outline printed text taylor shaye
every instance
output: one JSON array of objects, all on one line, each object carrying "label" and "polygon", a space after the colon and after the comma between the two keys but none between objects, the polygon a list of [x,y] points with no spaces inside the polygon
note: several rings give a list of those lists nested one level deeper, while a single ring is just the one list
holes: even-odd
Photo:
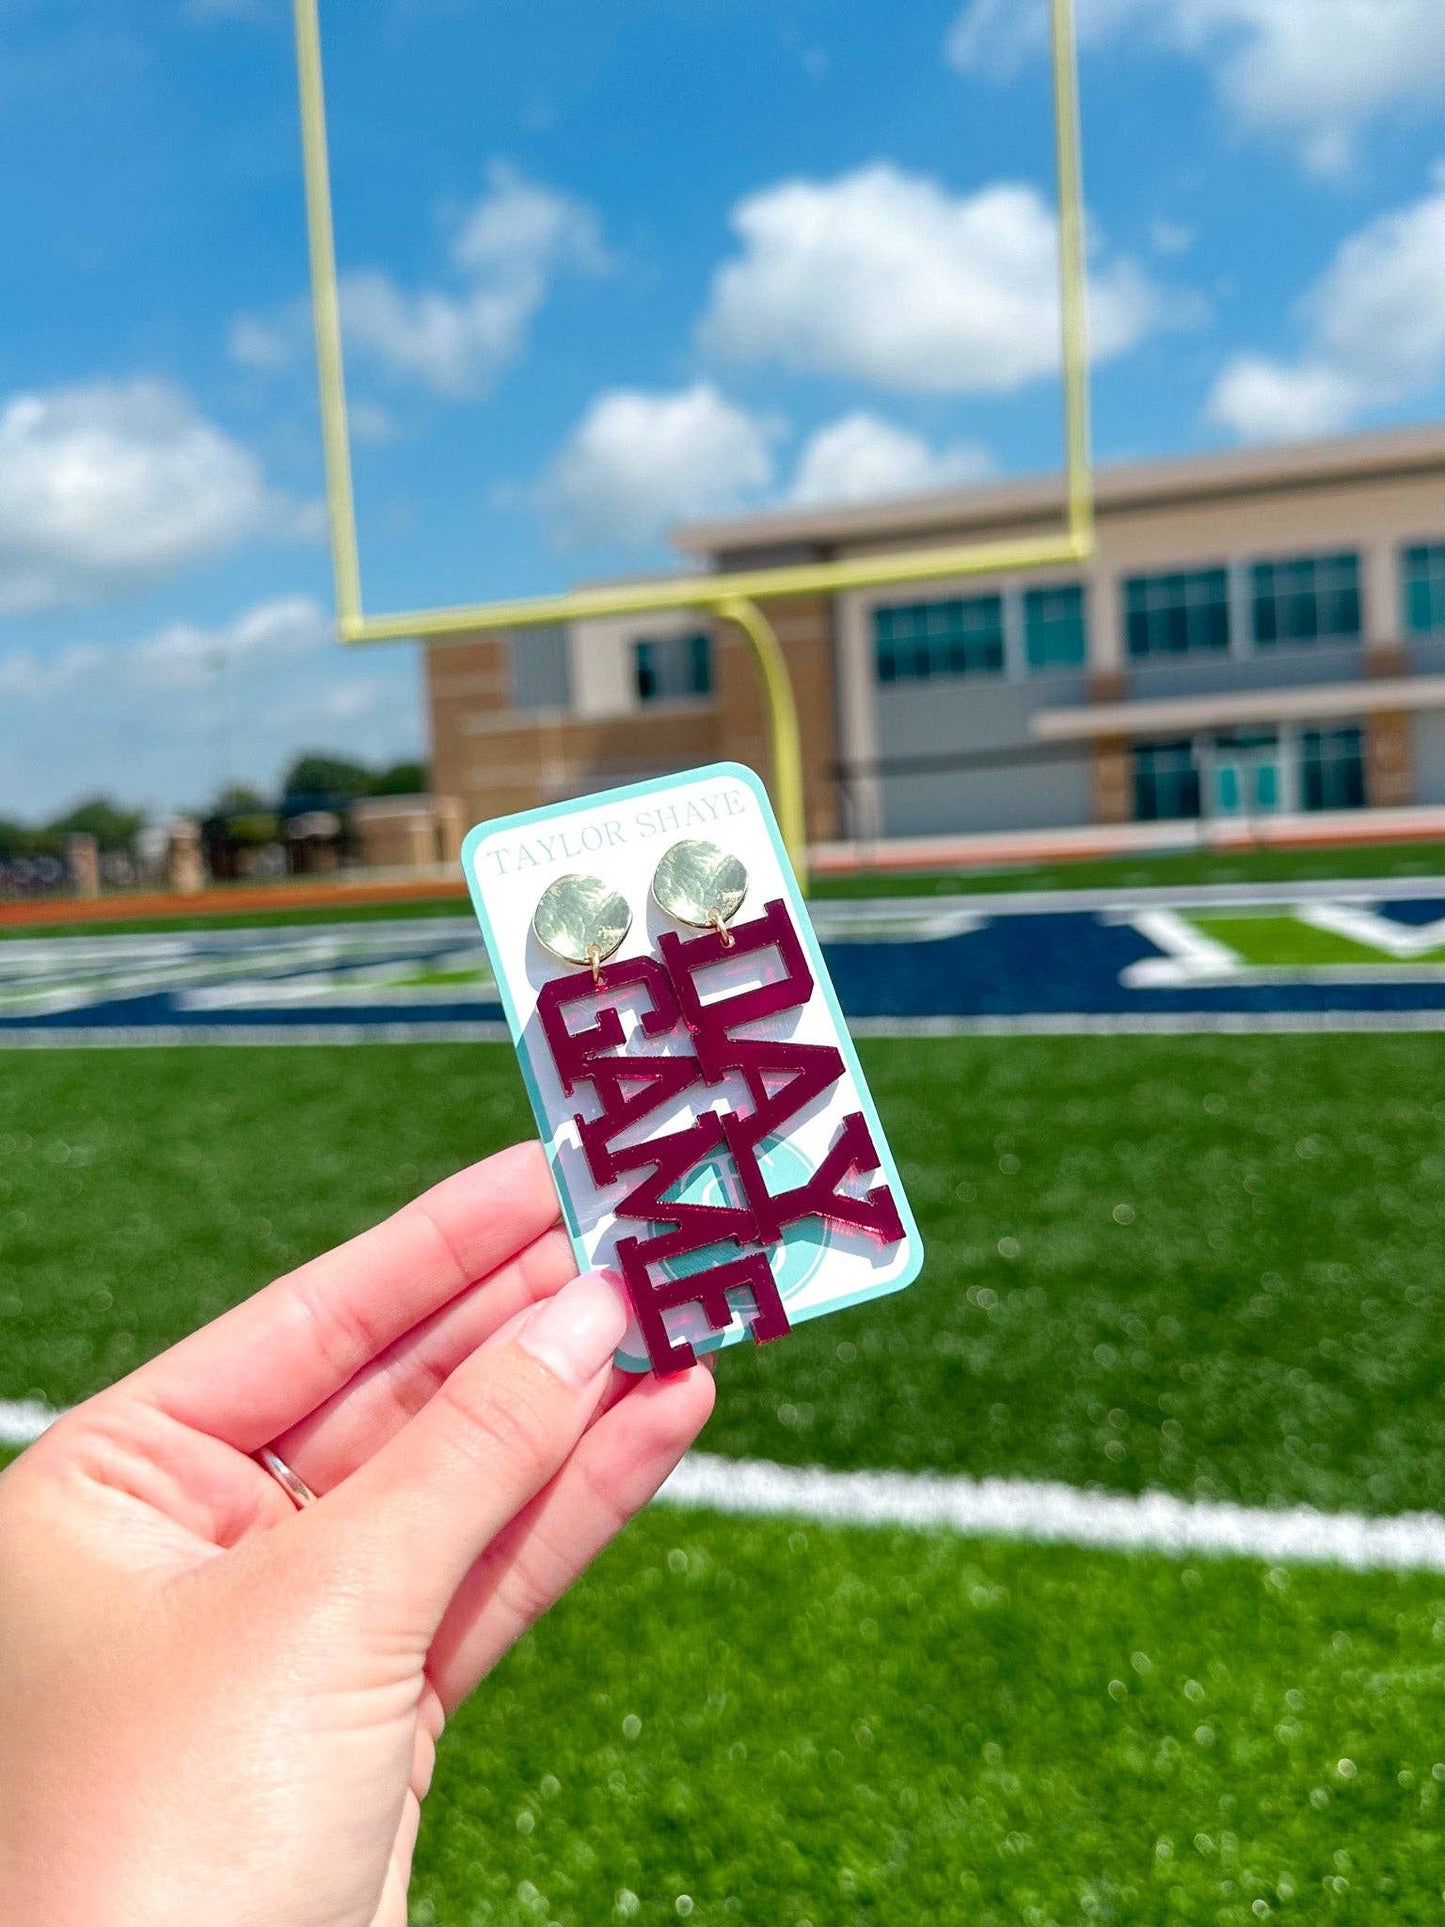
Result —
[{"label": "printed text taylor shaye", "polygon": [[490,866],[489,874],[497,878],[513,876],[598,854],[608,849],[667,836],[683,836],[708,831],[748,812],[747,792],[736,786],[726,786],[682,802],[659,802],[603,819],[563,825],[545,834],[508,843],[489,843],[478,852],[478,863]]}]

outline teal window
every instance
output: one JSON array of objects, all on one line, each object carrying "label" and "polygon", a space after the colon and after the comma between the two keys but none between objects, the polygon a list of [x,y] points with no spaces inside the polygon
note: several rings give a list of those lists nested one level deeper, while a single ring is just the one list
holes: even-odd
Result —
[{"label": "teal window", "polygon": [[1002,598],[995,595],[879,607],[874,612],[876,674],[879,683],[1002,674],[1004,659]]},{"label": "teal window", "polygon": [[692,635],[661,640],[638,640],[633,644],[635,689],[640,703],[688,699],[709,695],[712,685],[710,640],[704,632]]},{"label": "teal window", "polygon": [[1135,820],[1148,821],[1196,818],[1200,815],[1200,782],[1193,742],[1187,738],[1174,741],[1136,744],[1132,751]]},{"label": "teal window", "polygon": [[1187,654],[1202,651],[1226,652],[1230,642],[1228,570],[1221,567],[1194,571],[1129,577],[1124,582],[1124,614],[1127,652],[1133,658]]},{"label": "teal window", "polygon": [[1300,800],[1306,811],[1363,808],[1366,800],[1362,731],[1358,726],[1325,730],[1304,729],[1299,736],[1299,758]]},{"label": "teal window", "polygon": [[1028,666],[1034,670],[1083,664],[1087,651],[1085,600],[1083,585],[1076,583],[1026,590],[1023,599],[1025,647]]},{"label": "teal window", "polygon": [[1401,551],[1401,568],[1405,629],[1408,634],[1418,636],[1445,632],[1445,543],[1411,545]]},{"label": "teal window", "polygon": [[1253,564],[1251,572],[1254,641],[1259,647],[1288,646],[1324,640],[1358,639],[1361,626],[1358,556],[1352,552],[1322,556],[1304,556]]}]

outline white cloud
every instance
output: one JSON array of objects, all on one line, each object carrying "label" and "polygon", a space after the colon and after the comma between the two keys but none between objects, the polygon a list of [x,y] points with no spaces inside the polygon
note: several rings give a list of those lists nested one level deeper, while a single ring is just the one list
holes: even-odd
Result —
[{"label": "white cloud", "polygon": [[227,348],[231,359],[241,366],[263,373],[276,373],[289,368],[296,360],[307,326],[309,310],[302,303],[294,303],[286,310],[268,318],[252,315],[242,315],[235,318],[228,329]]},{"label": "white cloud", "polygon": [[[347,346],[394,378],[415,381],[444,397],[474,397],[485,393],[525,346],[528,330],[559,273],[569,271],[603,273],[608,261],[595,215],[576,198],[528,180],[506,163],[494,160],[486,171],[486,191],[456,222],[448,256],[460,287],[406,289],[382,268],[357,269],[340,275],[339,294]],[[267,316],[239,315],[227,335],[229,353],[241,365],[266,374],[291,366],[306,349],[310,314],[304,303],[289,302]]]},{"label": "white cloud", "polygon": [[351,721],[374,710],[383,695],[380,685],[372,681],[359,681],[336,686],[324,694],[319,705],[319,713],[331,721]]},{"label": "white cloud", "polygon": [[253,23],[265,22],[270,16],[271,9],[265,0],[185,0],[184,12],[187,18],[195,22],[235,21]]},{"label": "white cloud", "polygon": [[920,437],[870,413],[857,411],[816,431],[802,447],[789,497],[798,504],[863,502],[932,489],[980,477],[991,467],[986,451],[974,445],[956,444],[937,451]]},{"label": "white cloud", "polygon": [[0,612],[21,612],[90,600],[118,589],[157,580],[230,547],[247,535],[280,523],[285,508],[268,490],[254,456],[197,412],[180,390],[155,380],[136,380],[16,394],[0,410]]},{"label": "white cloud", "polygon": [[226,625],[212,629],[184,623],[170,625],[112,658],[112,668],[138,682],[170,688],[202,687],[224,667],[228,672],[239,666],[280,657],[293,657],[321,650],[335,639],[332,622],[315,600],[302,594],[269,600],[252,608]]},{"label": "white cloud", "polygon": [[522,326],[531,314],[532,297],[518,298],[515,289],[479,289],[460,299],[436,290],[405,291],[381,270],[363,270],[344,276],[340,288],[341,311],[348,341],[396,377],[413,378],[440,395],[458,397],[481,393],[519,349]]},{"label": "white cloud", "polygon": [[[706,346],[736,360],[766,361],[910,392],[1006,392],[1057,369],[1059,346],[1056,221],[1034,187],[998,182],[971,195],[953,195],[937,182],[882,161],[829,181],[789,180],[752,195],[735,206],[731,217],[743,250],[717,272],[701,333]],[[1094,273],[1090,297],[1091,344],[1096,359],[1121,353],[1169,318],[1170,304],[1136,266],[1121,260]]]},{"label": "white cloud", "polygon": [[[1427,108],[1445,101],[1445,42],[1439,0],[1079,0],[1078,31],[1084,44],[1122,33],[1145,34],[1162,47],[1203,61],[1209,68],[1226,109],[1243,129],[1285,139],[1313,172],[1333,173],[1350,164],[1361,129],[1393,106]],[[1047,18],[1043,0],[967,0],[946,38],[946,57],[958,70],[1006,77],[1047,44]]]},{"label": "white cloud", "polygon": [[[979,73],[994,81],[1010,80],[1031,59],[1044,53],[1049,41],[1048,0],[967,0],[950,26],[944,40],[944,56],[950,66],[964,74]],[[1076,7],[1076,22],[1081,40],[1084,36],[1085,16]]]},{"label": "white cloud", "polygon": [[0,657],[0,810],[41,816],[71,797],[100,788],[151,806],[195,807],[230,779],[269,787],[285,764],[303,748],[321,746],[382,763],[417,754],[421,736],[413,653],[406,649],[358,654],[335,643],[331,617],[314,597],[298,594],[267,599],[214,626],[177,622],[125,644],[102,647],[79,641],[45,655],[31,648]]},{"label": "white cloud", "polygon": [[1414,203],[1381,216],[1344,242],[1320,283],[1306,296],[1305,313],[1322,347],[1335,362],[1396,393],[1423,386],[1437,378],[1445,359],[1445,166],[1436,170],[1432,191]]},{"label": "white cloud", "polygon": [[568,264],[595,273],[604,272],[609,264],[596,217],[586,205],[567,194],[526,179],[511,164],[495,159],[486,169],[487,192],[464,213],[453,239],[450,255],[456,267],[479,278],[513,282]]},{"label": "white cloud", "polygon": [[1258,355],[1246,354],[1235,357],[1216,380],[1206,407],[1209,418],[1243,440],[1286,441],[1328,434],[1346,427],[1360,406],[1360,393],[1349,378],[1327,364],[1306,361],[1291,365]]},{"label": "white cloud", "polygon": [[381,404],[366,398],[355,398],[348,403],[348,416],[352,437],[357,443],[377,445],[393,442],[401,437],[402,429],[392,412]]},{"label": "white cloud", "polygon": [[1177,258],[1186,255],[1192,248],[1195,238],[1195,229],[1188,224],[1172,221],[1161,217],[1154,220],[1150,226],[1150,241],[1156,252],[1167,257]]},{"label": "white cloud", "polygon": [[194,690],[212,682],[223,665],[227,671],[271,659],[312,654],[327,646],[335,636],[331,619],[312,597],[294,594],[257,604],[229,623],[211,628],[185,623],[173,623],[134,643],[114,649],[83,643],[69,645],[50,658],[27,648],[0,659],[0,692],[39,701],[90,682],[113,692],[124,686]]},{"label": "white cloud", "polygon": [[726,399],[710,382],[670,394],[615,389],[594,400],[554,462],[537,496],[560,542],[569,546],[612,542],[640,547],[672,523],[723,510],[770,487],[774,475],[771,445],[779,430]]},{"label": "white cloud", "polygon": [[106,663],[106,653],[93,645],[76,644],[68,646],[53,657],[42,657],[32,650],[19,650],[0,660],[0,696],[16,699],[44,699],[89,678]]},{"label": "white cloud", "polygon": [[1445,369],[1445,166],[1437,170],[1432,191],[1416,202],[1381,216],[1342,243],[1329,267],[1298,305],[1306,340],[1304,352],[1293,362],[1249,353],[1235,357],[1218,378],[1207,405],[1210,418],[1244,439],[1287,438],[1334,431],[1374,408],[1387,407],[1435,385]]},{"label": "white cloud", "polygon": [[185,17],[206,25],[217,19],[237,19],[257,26],[269,20],[273,13],[268,0],[185,0]]}]

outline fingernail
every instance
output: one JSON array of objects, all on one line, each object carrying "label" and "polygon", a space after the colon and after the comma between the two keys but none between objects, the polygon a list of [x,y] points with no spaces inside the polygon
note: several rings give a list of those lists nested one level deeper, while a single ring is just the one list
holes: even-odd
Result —
[{"label": "fingernail", "polygon": [[517,1337],[517,1344],[561,1380],[576,1389],[587,1385],[611,1358],[626,1331],[629,1315],[621,1285],[614,1275],[604,1271],[590,1271],[571,1281],[527,1319]]}]

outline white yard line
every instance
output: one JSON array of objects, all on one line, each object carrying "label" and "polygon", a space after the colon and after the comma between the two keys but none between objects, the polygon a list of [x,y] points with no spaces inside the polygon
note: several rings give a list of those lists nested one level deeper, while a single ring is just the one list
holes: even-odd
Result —
[{"label": "white yard line", "polygon": [[1217,1010],[1097,1013],[1049,1012],[1007,1015],[852,1018],[847,1021],[852,1036],[860,1038],[886,1038],[978,1036],[1188,1035],[1201,1034],[1432,1032],[1445,1030],[1445,1009]]},{"label": "white yard line", "polygon": [[1344,936],[1366,947],[1373,947],[1399,960],[1416,959],[1445,945],[1445,917],[1424,925],[1403,925],[1366,906],[1339,901],[1321,901],[1297,906],[1298,920],[1324,931]]},{"label": "white yard line", "polygon": [[663,1503],[746,1516],[796,1517],[833,1525],[890,1526],[1119,1551],[1143,1551],[1173,1556],[1246,1556],[1282,1563],[1330,1564],[1361,1570],[1445,1570],[1445,1516],[1427,1513],[1380,1517],[1299,1509],[1276,1510],[1180,1499],[1157,1491],[1138,1496],[1084,1490],[1055,1482],[793,1467],[693,1453],[679,1466],[658,1496]]},{"label": "white yard line", "polygon": [[0,1402],[0,1447],[16,1448],[31,1444],[59,1415],[36,1401]]},{"label": "white yard line", "polygon": [[[847,1021],[851,1034],[859,1038],[1315,1033],[1434,1032],[1445,1030],[1445,1009],[1379,1010],[1143,1012],[853,1018]],[[507,1043],[511,1035],[502,1020],[434,1022],[419,1020],[280,1025],[32,1026],[0,1029],[0,1049],[107,1049],[213,1045],[298,1046],[416,1043]]]},{"label": "white yard line", "polygon": [[815,898],[816,904],[867,902],[878,917],[905,916],[922,908],[935,912],[968,911],[988,917],[1010,914],[1041,914],[1167,907],[1184,910],[1288,906],[1327,900],[1366,905],[1397,900],[1425,900],[1445,897],[1445,876],[1423,875],[1410,877],[1298,880],[1286,882],[1156,886],[1109,886],[1038,891],[983,891],[910,897],[902,887],[896,896],[859,899]]},{"label": "white yard line", "polygon": [[[1157,1492],[1137,1496],[1083,1490],[1056,1482],[797,1467],[692,1452],[658,1494],[658,1503],[682,1509],[718,1511],[736,1516],[796,1518],[828,1525],[895,1527],[1122,1552],[1148,1552],[1170,1556],[1243,1556],[1281,1563],[1334,1565],[1361,1571],[1445,1571],[1445,1518],[1431,1512],[1381,1518],[1300,1508],[1276,1510],[1188,1500]],[[0,1403],[0,1446],[23,1447],[39,1436],[58,1414],[33,1401]]]},{"label": "white yard line", "polygon": [[[0,1030],[0,1049],[94,1048],[105,1049],[189,1045],[351,1045],[371,1043],[452,1043],[509,1042],[510,1034],[505,1021],[484,1019],[434,1022],[420,1017],[383,1022],[371,1021],[307,1024],[223,1024],[108,1026],[26,1026]],[[386,1002],[384,994],[375,1001]]]},{"label": "white yard line", "polygon": [[1209,984],[1233,983],[1243,961],[1233,950],[1211,937],[1180,914],[1170,909],[1151,909],[1118,917],[1117,922],[1131,926],[1161,953],[1128,965],[1120,974],[1120,983],[1130,989],[1186,988],[1198,982]]}]

